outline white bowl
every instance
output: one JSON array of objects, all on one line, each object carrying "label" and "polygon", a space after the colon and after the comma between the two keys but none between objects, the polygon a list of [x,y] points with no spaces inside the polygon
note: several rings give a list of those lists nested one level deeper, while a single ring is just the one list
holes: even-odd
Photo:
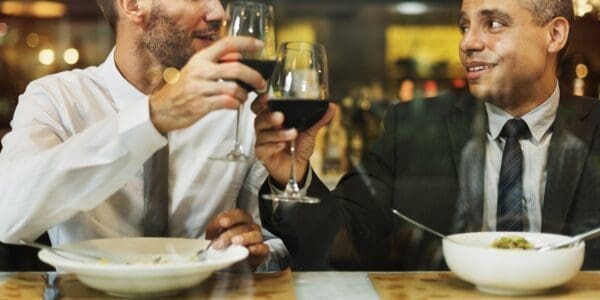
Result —
[{"label": "white bowl", "polygon": [[585,246],[583,242],[573,247],[540,252],[535,250],[499,249],[490,247],[493,241],[501,237],[515,235],[525,238],[536,246],[563,241],[570,237],[553,234],[522,232],[476,232],[451,235],[443,240],[443,254],[449,268],[460,278],[475,285],[481,291],[489,293],[505,295],[523,295],[540,293],[547,289],[564,284],[577,274],[583,262]]},{"label": "white bowl", "polygon": [[[207,259],[203,261],[197,261],[193,256],[199,249],[204,249],[209,241],[196,239],[160,238],[118,238],[112,239],[89,240],[77,243],[61,245],[59,248],[71,249],[90,252],[91,251],[107,252],[124,258],[135,264],[121,264],[98,261],[84,262],[55,254],[46,250],[40,251],[38,255],[41,260],[55,267],[60,271],[75,273],[79,280],[90,287],[100,290],[112,295],[128,297],[145,297],[170,295],[198,284],[216,271],[229,266],[248,257],[248,252],[246,248],[232,245],[224,251],[210,250],[207,255]],[[166,258],[167,262],[154,264],[150,261],[159,256]]]}]

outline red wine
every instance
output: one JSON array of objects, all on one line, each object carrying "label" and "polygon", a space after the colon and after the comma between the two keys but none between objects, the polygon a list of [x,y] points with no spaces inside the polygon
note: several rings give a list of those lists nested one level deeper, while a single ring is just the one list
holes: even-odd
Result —
[{"label": "red wine", "polygon": [[328,109],[329,102],[325,100],[290,99],[285,100],[269,100],[268,102],[269,106],[272,111],[278,111],[283,113],[285,117],[284,123],[284,127],[289,128],[295,128],[300,131],[303,131],[311,127],[319,121],[325,114]]},{"label": "red wine", "polygon": [[[276,64],[276,60],[269,60],[247,59],[241,59],[238,61],[254,69],[260,73],[265,80],[268,80],[271,76],[274,70]],[[252,91],[255,89],[251,85],[239,80],[235,80],[238,84],[248,91]]]}]

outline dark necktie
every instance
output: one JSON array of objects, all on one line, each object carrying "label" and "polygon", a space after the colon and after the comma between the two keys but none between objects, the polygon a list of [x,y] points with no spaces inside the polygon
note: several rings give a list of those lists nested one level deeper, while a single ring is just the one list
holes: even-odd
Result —
[{"label": "dark necktie", "polygon": [[506,141],[502,158],[498,188],[497,219],[497,231],[523,231],[523,222],[527,218],[522,205],[522,182],[523,154],[519,143],[519,139],[528,135],[529,131],[526,123],[521,119],[510,119],[504,126],[500,134]]},{"label": "dark necktie", "polygon": [[144,164],[144,205],[143,234],[147,237],[163,237],[168,236],[169,232],[168,228],[169,210],[168,182],[169,166],[168,162],[169,158],[169,154],[168,145],[153,154]]}]

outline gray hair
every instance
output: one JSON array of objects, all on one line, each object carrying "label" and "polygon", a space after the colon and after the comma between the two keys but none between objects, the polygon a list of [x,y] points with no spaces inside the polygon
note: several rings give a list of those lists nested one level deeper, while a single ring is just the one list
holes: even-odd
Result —
[{"label": "gray hair", "polygon": [[[521,5],[531,13],[534,23],[540,26],[547,24],[555,18],[558,17],[563,17],[571,24],[573,24],[575,18],[573,4],[572,0],[521,0]],[[559,65],[567,50],[569,45],[569,41],[572,34],[570,30],[566,46],[558,53],[558,65]]]},{"label": "gray hair", "polygon": [[521,5],[530,11],[534,22],[538,25],[545,25],[553,19],[557,17],[563,17],[571,23],[574,21],[574,12],[572,0],[521,0]]}]

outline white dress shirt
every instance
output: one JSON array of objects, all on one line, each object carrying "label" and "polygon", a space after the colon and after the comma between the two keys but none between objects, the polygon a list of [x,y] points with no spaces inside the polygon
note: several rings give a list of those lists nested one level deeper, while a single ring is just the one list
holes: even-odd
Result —
[{"label": "white dress shirt", "polygon": [[[539,106],[521,117],[526,123],[531,134],[530,139],[523,139],[519,141],[523,155],[523,171],[522,175],[523,191],[523,202],[527,212],[528,224],[524,224],[524,231],[541,232],[542,210],[546,180],[546,167],[549,147],[552,136],[551,127],[555,120],[559,104],[559,88],[557,83],[551,96]],[[488,117],[488,123],[484,183],[484,198],[483,231],[496,231],[497,204],[498,184],[505,139],[499,136],[504,124],[514,117],[496,106],[486,102],[485,104]]]},{"label": "white dress shirt", "polygon": [[[3,138],[3,150],[0,155],[0,241],[14,243],[21,239],[32,240],[48,230],[53,245],[95,238],[130,237],[142,235],[142,222],[144,209],[142,168],[144,163],[153,153],[169,143],[170,237],[203,237],[207,223],[221,212],[238,207],[250,213],[256,223],[260,224],[257,193],[267,174],[265,168],[254,156],[254,115],[246,104],[241,119],[241,140],[243,147],[253,160],[247,164],[207,160],[209,156],[226,154],[233,146],[236,111],[226,110],[212,112],[188,128],[168,133],[168,140],[156,130],[149,118],[149,99],[122,77],[115,64],[113,51],[101,66],[64,72],[44,77],[31,83],[21,97],[12,122],[12,131]],[[270,239],[267,243],[278,260],[287,253],[280,239]]]}]

